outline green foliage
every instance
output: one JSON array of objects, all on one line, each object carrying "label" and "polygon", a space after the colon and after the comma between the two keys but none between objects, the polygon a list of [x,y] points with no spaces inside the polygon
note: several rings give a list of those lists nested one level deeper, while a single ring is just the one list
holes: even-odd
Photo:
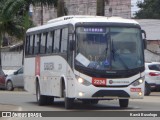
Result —
[{"label": "green foliage", "polygon": [[14,36],[20,39],[23,39],[25,34],[26,30],[32,26],[33,26],[33,24],[30,18],[29,13],[29,8],[32,3],[32,5],[36,5],[40,4],[49,6],[52,5],[57,6],[57,1],[59,0],[0,0],[0,34],[1,36],[6,33],[7,33],[12,36]]},{"label": "green foliage", "polygon": [[160,19],[160,0],[146,0],[142,3],[143,2],[138,2],[137,5],[140,9],[141,8],[136,14],[136,17],[134,18],[143,19]]}]

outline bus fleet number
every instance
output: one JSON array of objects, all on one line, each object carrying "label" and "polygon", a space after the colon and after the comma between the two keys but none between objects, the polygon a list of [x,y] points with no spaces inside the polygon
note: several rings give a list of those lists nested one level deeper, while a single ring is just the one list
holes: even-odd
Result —
[{"label": "bus fleet number", "polygon": [[98,86],[106,86],[106,79],[100,78],[93,78],[92,80],[92,84]]}]

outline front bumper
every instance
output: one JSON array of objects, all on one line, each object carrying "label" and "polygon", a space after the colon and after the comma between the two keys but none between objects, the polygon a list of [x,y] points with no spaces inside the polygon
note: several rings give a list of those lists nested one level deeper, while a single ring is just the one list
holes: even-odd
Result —
[{"label": "front bumper", "polygon": [[[143,84],[136,86],[136,87],[131,85],[127,87],[96,87],[92,85],[88,86],[85,86],[81,84],[78,85],[76,89],[76,98],[79,99],[100,99],[98,100],[103,99],[101,100],[106,99],[142,99],[144,95],[144,82]],[[135,89],[135,91],[134,91],[131,89]]]}]

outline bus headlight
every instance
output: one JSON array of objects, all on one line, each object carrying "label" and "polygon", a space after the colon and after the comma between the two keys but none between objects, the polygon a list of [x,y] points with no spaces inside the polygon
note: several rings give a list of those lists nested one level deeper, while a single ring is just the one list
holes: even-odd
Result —
[{"label": "bus headlight", "polygon": [[80,77],[76,76],[78,83],[82,84],[86,86],[88,86],[92,84],[88,81]]},{"label": "bus headlight", "polygon": [[144,81],[144,79],[142,78],[140,79],[139,79],[132,83],[133,86],[137,86],[143,83]]}]

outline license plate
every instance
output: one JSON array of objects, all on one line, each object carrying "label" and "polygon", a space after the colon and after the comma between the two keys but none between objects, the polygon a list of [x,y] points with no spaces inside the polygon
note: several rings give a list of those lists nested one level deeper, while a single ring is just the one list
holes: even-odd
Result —
[{"label": "license plate", "polygon": [[130,91],[133,92],[141,92],[141,88],[131,88]]},{"label": "license plate", "polygon": [[96,86],[106,86],[106,79],[104,78],[92,78],[92,84]]}]

